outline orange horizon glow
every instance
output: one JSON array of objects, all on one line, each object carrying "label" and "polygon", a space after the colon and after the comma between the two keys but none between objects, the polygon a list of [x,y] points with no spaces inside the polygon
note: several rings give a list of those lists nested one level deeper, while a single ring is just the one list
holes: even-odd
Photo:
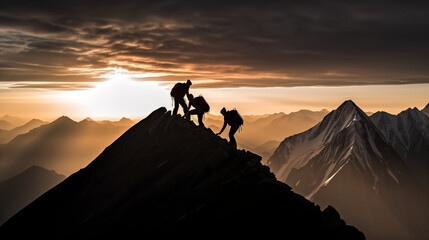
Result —
[{"label": "orange horizon glow", "polygon": [[[6,114],[30,118],[51,119],[64,115],[77,119],[82,119],[89,117],[98,120],[108,119],[117,120],[123,117],[134,119],[142,118],[159,107],[163,106],[171,110],[172,106],[169,90],[175,82],[140,81],[142,77],[148,78],[161,76],[163,74],[149,73],[145,74],[132,72],[119,68],[111,68],[103,71],[99,78],[107,80],[87,85],[81,89],[68,90],[67,88],[59,90],[53,90],[41,88],[10,88],[10,85],[3,83],[0,107],[0,114]],[[366,112],[386,111],[392,114],[396,114],[410,107],[423,108],[428,102],[429,84],[388,85],[326,87],[273,87],[257,88],[251,87],[229,88],[194,88],[195,84],[189,90],[195,95],[202,95],[208,100],[211,107],[211,114],[218,115],[222,107],[238,109],[243,115],[259,115],[280,112],[288,113],[298,111],[302,109],[317,111],[324,109],[332,110],[339,106],[343,101],[351,99]]]}]

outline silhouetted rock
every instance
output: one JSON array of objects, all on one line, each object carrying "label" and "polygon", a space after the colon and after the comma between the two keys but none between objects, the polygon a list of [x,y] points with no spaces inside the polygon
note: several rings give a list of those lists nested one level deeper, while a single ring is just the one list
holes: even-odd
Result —
[{"label": "silhouetted rock", "polygon": [[214,135],[212,131],[195,125],[160,108],[131,128],[106,149],[91,163],[85,168],[77,172],[43,195],[13,217],[0,228],[0,235],[18,238],[27,236],[49,238],[67,237],[78,238],[123,236],[143,237],[152,234],[162,235],[210,237],[238,235],[242,237],[257,234],[295,239],[364,239],[364,235],[354,228],[346,225],[337,214],[331,214],[332,210],[322,213],[318,207],[301,196],[290,191],[290,187],[278,181],[268,168],[260,163],[261,158],[249,152],[236,150],[226,140]]},{"label": "silhouetted rock", "polygon": [[336,228],[345,225],[345,221],[340,218],[340,214],[336,211],[336,209],[329,205],[328,206],[322,213],[322,217],[324,224],[327,228]]}]

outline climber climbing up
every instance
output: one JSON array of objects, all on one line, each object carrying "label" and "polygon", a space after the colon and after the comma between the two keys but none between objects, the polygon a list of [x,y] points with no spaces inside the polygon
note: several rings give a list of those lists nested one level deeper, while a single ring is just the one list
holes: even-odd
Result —
[{"label": "climber climbing up", "polygon": [[[188,112],[189,116],[193,115],[197,115],[198,116],[198,120],[199,126],[204,126],[203,119],[203,115],[208,112],[209,112],[210,108],[208,104],[205,99],[201,96],[195,97],[195,99],[191,93],[188,98],[189,100],[189,105]],[[194,107],[194,109],[190,110],[191,107]]]},{"label": "climber climbing up", "polygon": [[185,117],[188,117],[188,107],[184,99],[185,95],[186,95],[189,101],[189,89],[192,84],[192,83],[189,79],[184,83],[176,83],[174,87],[172,89],[170,93],[171,97],[175,98],[174,99],[174,104],[173,115],[177,115],[177,114],[179,107],[179,103],[181,107],[182,106],[184,113]]},{"label": "climber climbing up", "polygon": [[230,143],[237,147],[237,144],[234,135],[238,129],[242,126],[244,122],[238,111],[234,109],[229,111],[228,111],[224,108],[222,108],[221,113],[224,117],[224,122],[223,126],[221,130],[217,135],[219,135],[223,132],[226,127],[227,124],[230,125],[230,129],[229,133]]}]

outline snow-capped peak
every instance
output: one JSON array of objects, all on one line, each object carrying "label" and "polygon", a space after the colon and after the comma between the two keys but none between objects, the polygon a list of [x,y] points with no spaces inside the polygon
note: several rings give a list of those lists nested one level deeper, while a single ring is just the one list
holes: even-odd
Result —
[{"label": "snow-capped peak", "polygon": [[[324,186],[330,183],[348,165],[352,165],[356,169],[370,177],[375,186],[380,176],[388,176],[397,182],[401,179],[394,179],[391,175],[396,176],[398,168],[394,166],[399,164],[393,162],[400,159],[396,152],[388,145],[384,136],[364,112],[350,100],[340,105],[337,109],[328,114],[321,122],[312,128],[305,132],[286,138],[268,161],[269,166],[276,175],[278,179],[292,185],[292,186],[300,180],[298,189],[304,189],[302,193],[309,198],[315,194]],[[310,179],[304,180],[306,175],[315,170],[320,178],[316,181]],[[391,172],[390,177],[387,171],[392,167]],[[306,188],[301,185],[307,184]]]}]

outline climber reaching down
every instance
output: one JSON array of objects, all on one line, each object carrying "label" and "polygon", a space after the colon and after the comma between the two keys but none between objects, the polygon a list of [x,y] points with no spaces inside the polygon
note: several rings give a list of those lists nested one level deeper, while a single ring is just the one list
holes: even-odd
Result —
[{"label": "climber reaching down", "polygon": [[[199,96],[194,98],[192,94],[190,94],[188,100],[189,98],[189,105],[188,112],[189,116],[192,115],[196,115],[198,116],[198,120],[199,126],[204,126],[203,119],[203,115],[207,112],[209,112],[210,108],[208,104],[203,97],[204,96]],[[195,109],[189,110],[192,106]]]},{"label": "climber reaching down", "polygon": [[221,113],[224,117],[224,122],[223,126],[221,130],[217,135],[219,135],[223,132],[227,125],[231,126],[230,127],[229,135],[230,143],[237,147],[237,144],[234,135],[239,128],[243,125],[243,120],[238,111],[234,109],[229,111],[228,111],[224,108],[222,108]]}]

